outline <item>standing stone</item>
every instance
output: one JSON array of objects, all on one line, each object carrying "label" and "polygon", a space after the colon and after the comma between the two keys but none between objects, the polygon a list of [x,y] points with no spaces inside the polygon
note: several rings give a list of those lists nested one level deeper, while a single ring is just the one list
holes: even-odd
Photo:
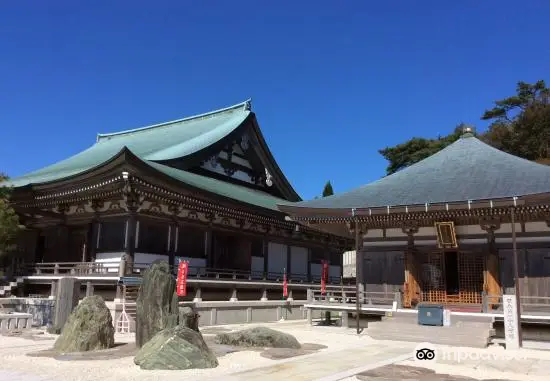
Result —
[{"label": "standing stone", "polygon": [[76,278],[70,277],[65,277],[58,280],[55,303],[53,327],[50,331],[54,333],[61,333],[66,322],[73,310],[78,304],[80,293],[80,283]]},{"label": "standing stone", "polygon": [[111,314],[103,299],[99,295],[95,295],[84,298],[69,317],[65,325],[61,334],[57,339],[54,345],[54,350],[64,353],[88,351],[106,349],[110,348],[114,346],[114,329]]},{"label": "standing stone", "polygon": [[198,327],[199,325],[199,318],[200,316],[192,306],[184,306],[179,308],[179,324],[186,327],[191,329],[197,332],[200,332]]},{"label": "standing stone", "polygon": [[136,302],[136,344],[139,349],[155,335],[162,330],[177,326],[178,322],[178,298],[176,292],[176,283],[174,278],[171,273],[168,261],[156,260],[151,265],[144,273],[142,283],[139,290]]}]

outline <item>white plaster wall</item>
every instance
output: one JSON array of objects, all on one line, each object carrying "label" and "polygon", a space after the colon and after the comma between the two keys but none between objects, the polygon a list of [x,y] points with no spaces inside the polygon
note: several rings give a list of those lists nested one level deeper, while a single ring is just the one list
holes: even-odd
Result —
[{"label": "white plaster wall", "polygon": [[386,229],[386,237],[406,237],[408,236],[404,233],[403,232],[401,228],[388,228],[390,229]]},{"label": "white plaster wall", "polygon": [[550,231],[550,227],[548,226],[546,222],[526,222],[525,224],[525,228],[526,232],[548,232]]},{"label": "white plaster wall", "polygon": [[299,275],[307,277],[308,255],[308,250],[307,248],[292,246],[291,249],[291,275]]},{"label": "white plaster wall", "polygon": [[[512,231],[512,224],[510,223],[504,223],[506,224],[502,224],[500,228],[497,232],[500,233],[511,233]],[[519,223],[515,223],[516,227],[516,233],[519,232],[521,232],[521,224]]]},{"label": "white plaster wall", "polygon": [[351,277],[355,277],[356,267],[355,249],[354,251],[350,251],[344,252],[343,257],[343,277],[349,278]]},{"label": "white plaster wall", "polygon": [[106,268],[108,273],[118,273],[120,261],[124,252],[106,252],[102,253],[96,253],[96,257],[95,262],[98,263],[102,263],[105,268]]},{"label": "white plaster wall", "polygon": [[470,235],[477,234],[484,235],[487,233],[478,225],[463,225],[461,226],[455,226],[455,230],[457,235]]},{"label": "white plaster wall", "polygon": [[419,232],[414,235],[427,236],[434,236],[435,238],[436,234],[435,227],[419,227],[418,231]]},{"label": "white plaster wall", "polygon": [[282,244],[278,243],[270,242],[268,244],[268,272],[271,274],[282,274],[287,264],[287,245]]},{"label": "white plaster wall", "polygon": [[369,229],[365,235],[364,234],[363,238],[382,238],[383,236],[383,229]]}]

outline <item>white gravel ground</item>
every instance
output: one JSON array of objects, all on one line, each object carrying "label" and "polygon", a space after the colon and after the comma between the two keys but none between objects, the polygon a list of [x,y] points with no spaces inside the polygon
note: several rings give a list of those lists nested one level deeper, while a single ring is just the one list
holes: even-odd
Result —
[{"label": "white gravel ground", "polygon": [[[98,381],[112,381],[183,380],[212,379],[223,380],[225,376],[250,369],[280,364],[288,360],[273,360],[262,357],[258,351],[246,351],[231,353],[219,358],[219,366],[214,369],[179,371],[145,371],[133,364],[133,357],[117,358],[106,360],[61,361],[46,357],[31,357],[26,354],[52,348],[54,337],[44,333],[38,341],[26,338],[0,336],[0,381],[15,381]],[[422,365],[441,373],[457,374],[480,379],[493,378],[531,381],[547,380],[550,373],[550,351],[521,350],[521,356],[526,358],[517,361],[485,361],[479,359],[489,353],[502,354],[506,351],[496,348],[479,350],[463,348],[464,351],[474,353],[473,360],[421,363],[412,359],[401,364],[416,366]],[[305,355],[300,361],[315,362],[315,355],[321,353],[334,352],[335,360],[357,348],[374,347],[379,345],[403,347],[403,343],[385,342],[378,342],[365,335],[357,336],[354,330],[344,330],[333,327],[311,327],[304,322],[285,322],[264,325],[292,334],[302,343],[317,343],[328,347],[315,354]],[[133,335],[116,335],[116,342],[130,342],[134,339]],[[276,371],[260,381],[277,380]],[[251,326],[226,326],[232,329],[238,329]],[[365,359],[365,363],[358,363],[357,367],[367,364],[369,359]],[[356,377],[348,377],[349,381],[356,380]]]}]

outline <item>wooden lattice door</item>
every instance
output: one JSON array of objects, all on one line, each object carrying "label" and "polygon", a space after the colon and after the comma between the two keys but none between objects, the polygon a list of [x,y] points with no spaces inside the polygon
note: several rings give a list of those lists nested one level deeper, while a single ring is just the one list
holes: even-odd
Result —
[{"label": "wooden lattice door", "polygon": [[484,278],[483,279],[484,263],[484,259],[482,253],[472,252],[460,252],[458,261],[459,269],[459,282],[460,286],[459,297],[459,303],[470,304],[482,304],[482,299],[481,294],[483,290]]},{"label": "wooden lattice door", "polygon": [[444,258],[442,252],[432,252],[425,254],[421,269],[422,288],[421,299],[423,302],[434,303],[446,303],[446,293],[444,273]]},{"label": "wooden lattice door", "polygon": [[[421,266],[421,301],[429,303],[452,304],[481,304],[481,295],[483,288],[483,273],[484,267],[482,254],[473,252],[432,252],[425,254],[423,262]],[[446,264],[446,255],[453,256],[453,260]],[[450,286],[452,282],[455,286]],[[449,265],[454,262],[453,266]],[[454,282],[450,279],[453,278]]]}]

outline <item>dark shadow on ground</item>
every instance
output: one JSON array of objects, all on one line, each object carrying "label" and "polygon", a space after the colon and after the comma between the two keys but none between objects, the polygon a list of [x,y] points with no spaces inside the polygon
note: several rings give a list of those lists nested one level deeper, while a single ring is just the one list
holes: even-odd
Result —
[{"label": "dark shadow on ground", "polygon": [[55,340],[58,336],[46,336],[43,331],[31,330],[24,330],[20,331],[13,331],[3,332],[0,336],[18,337],[35,341],[42,341]]},{"label": "dark shadow on ground", "polygon": [[[135,356],[138,350],[135,343],[116,343],[114,347],[109,349],[103,350],[84,352],[80,352],[61,354],[51,349],[33,352],[26,355],[30,357],[45,357],[52,358],[59,361],[108,360]],[[230,353],[241,351],[249,351],[260,352],[262,357],[275,360],[289,358],[299,356],[316,352],[327,347],[322,345],[308,343],[304,343],[300,349],[277,348],[260,348],[240,347],[218,344],[214,342],[214,336],[205,336],[204,339],[207,345],[218,358],[222,357]]]},{"label": "dark shadow on ground", "polygon": [[[445,374],[437,374],[435,371],[428,369],[409,366],[397,365],[390,365],[378,368],[356,375],[357,379],[364,381],[399,381],[403,380],[408,381],[498,381],[494,379],[488,379],[480,380],[475,378]],[[501,379],[500,381],[513,381],[509,380]]]},{"label": "dark shadow on ground", "polygon": [[33,352],[26,355],[30,357],[47,357],[62,361],[72,361],[95,360],[107,360],[116,359],[133,356],[137,353],[137,349],[135,343],[115,343],[114,347],[109,349],[85,352],[78,352],[61,354],[51,349]]},{"label": "dark shadow on ground", "polygon": [[281,348],[270,348],[265,350],[261,352],[261,356],[269,359],[276,360],[285,359],[300,356],[317,352],[322,349],[328,348],[326,346],[318,344],[308,343],[301,344],[301,349]]}]

